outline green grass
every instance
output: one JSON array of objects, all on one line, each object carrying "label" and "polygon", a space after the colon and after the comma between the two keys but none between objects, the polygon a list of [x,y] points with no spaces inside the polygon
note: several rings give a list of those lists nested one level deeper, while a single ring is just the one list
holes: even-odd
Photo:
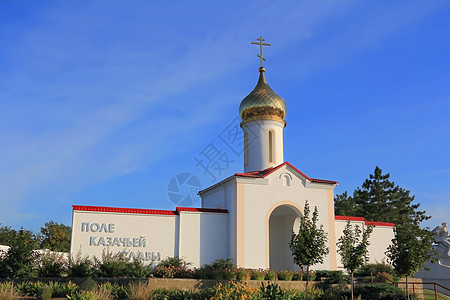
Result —
[{"label": "green grass", "polygon": [[[423,291],[424,299],[426,300],[431,299],[429,300],[433,300],[435,299],[435,295],[433,291],[428,290],[424,289]],[[438,293],[438,299],[441,300],[450,300],[450,297],[446,296],[442,294]]]}]

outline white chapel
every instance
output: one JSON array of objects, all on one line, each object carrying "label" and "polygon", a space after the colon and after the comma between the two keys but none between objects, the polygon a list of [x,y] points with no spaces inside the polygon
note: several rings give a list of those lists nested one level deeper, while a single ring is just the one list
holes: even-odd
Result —
[{"label": "white chapel", "polygon": [[[328,234],[329,253],[322,264],[312,267],[316,269],[336,270],[342,268],[336,245],[348,219],[364,230],[369,223],[375,226],[370,238],[369,257],[370,262],[382,262],[385,258],[385,252],[394,235],[394,223],[370,222],[360,217],[336,216],[334,212],[334,189],[338,183],[336,181],[310,178],[284,159],[283,142],[283,131],[286,125],[287,106],[284,100],[270,88],[266,80],[261,49],[260,55],[261,62],[258,81],[254,89],[240,103],[239,111],[244,138],[244,164],[242,173],[237,173],[199,192],[202,208],[178,207],[174,210],[159,210],[73,205],[71,255],[101,256],[104,251],[124,253],[128,258],[138,258],[148,262],[156,262],[167,257],[180,256],[196,267],[210,263],[219,258],[230,258],[239,267],[252,268],[297,270],[289,246],[292,231],[298,231],[299,223],[303,215],[303,208],[307,200],[312,210],[317,207],[320,224]],[[260,38],[258,44],[262,50],[264,40]]]}]

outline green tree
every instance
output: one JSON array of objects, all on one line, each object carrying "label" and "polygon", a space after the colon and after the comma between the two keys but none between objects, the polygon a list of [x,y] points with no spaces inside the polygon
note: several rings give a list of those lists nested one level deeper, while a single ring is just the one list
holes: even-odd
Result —
[{"label": "green tree", "polygon": [[310,266],[318,263],[322,263],[324,256],[328,254],[329,250],[326,244],[328,240],[327,235],[324,230],[322,224],[319,228],[317,223],[318,219],[318,211],[316,206],[311,219],[309,218],[310,210],[308,202],[306,200],[304,208],[304,215],[300,222],[299,230],[298,233],[292,232],[291,240],[289,244],[295,263],[302,268],[306,265],[306,291],[305,298],[308,299],[309,270]]},{"label": "green tree", "polygon": [[3,276],[10,277],[23,277],[30,276],[33,268],[32,264],[33,260],[33,250],[37,249],[38,243],[38,238],[32,231],[21,229],[17,231],[12,230],[12,238],[10,242],[10,248],[2,258],[1,267]]},{"label": "green tree", "polygon": [[70,248],[71,231],[71,227],[67,226],[63,224],[59,224],[53,221],[48,221],[50,222],[45,223],[45,226],[41,228],[41,243],[40,247],[44,249],[48,249],[53,251],[64,252],[69,252]]},{"label": "green tree", "polygon": [[373,226],[368,226],[366,230],[361,234],[361,230],[358,225],[352,226],[348,220],[345,228],[344,228],[342,236],[338,240],[337,247],[338,245],[338,253],[340,254],[342,263],[346,269],[351,275],[351,296],[352,300],[354,299],[354,274],[355,270],[362,266],[365,262],[368,253],[369,239],[370,235],[373,230]]},{"label": "green tree", "polygon": [[364,217],[368,220],[373,221],[380,221],[398,223],[406,219],[410,222],[421,222],[430,218],[425,211],[419,211],[420,204],[413,204],[414,196],[410,196],[410,191],[402,188],[389,180],[390,173],[383,174],[381,169],[377,166],[374,171],[374,174],[370,174],[368,179],[365,180],[360,188],[355,189],[352,196],[348,196],[347,192],[335,196],[335,211],[336,215],[347,215]]},{"label": "green tree", "polygon": [[421,229],[419,225],[414,223],[409,222],[405,220],[397,224],[395,228],[395,236],[386,253],[390,262],[393,266],[397,274],[401,276],[405,276],[406,282],[406,289],[407,297],[409,300],[408,277],[413,275],[428,261],[435,261],[435,253],[432,247],[433,239],[433,235],[428,229]]},{"label": "green tree", "polygon": [[10,246],[15,233],[13,232],[15,232],[11,227],[7,226],[1,226],[0,229],[0,245],[3,245]]}]

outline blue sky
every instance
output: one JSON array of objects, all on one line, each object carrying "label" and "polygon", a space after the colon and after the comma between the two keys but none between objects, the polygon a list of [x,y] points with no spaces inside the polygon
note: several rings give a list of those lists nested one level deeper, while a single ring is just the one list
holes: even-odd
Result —
[{"label": "blue sky", "polygon": [[[173,209],[176,205],[168,199],[167,186],[173,176],[185,172],[195,175],[204,187],[242,170],[242,158],[234,153],[220,138],[222,130],[237,124],[239,102],[254,88],[258,75],[258,47],[249,44],[262,34],[273,45],[265,49],[267,79],[272,88],[285,99],[288,108],[284,158],[311,177],[340,181],[336,192],[352,191],[364,181],[377,165],[390,174],[395,183],[411,191],[421,205],[433,218],[425,224],[432,227],[450,219],[450,37],[450,1],[287,1],[279,3],[272,1],[157,1],[0,1],[0,223],[17,228],[21,226],[38,231],[49,219],[71,225],[71,204],[166,209]],[[227,155],[231,163],[213,178],[196,165],[195,160],[210,143]]]}]

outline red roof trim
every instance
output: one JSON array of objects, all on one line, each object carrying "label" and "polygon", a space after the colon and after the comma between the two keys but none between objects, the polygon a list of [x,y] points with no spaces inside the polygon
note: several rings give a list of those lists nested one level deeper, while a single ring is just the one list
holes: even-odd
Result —
[{"label": "red roof trim", "polygon": [[98,206],[87,206],[73,205],[73,210],[86,211],[108,212],[126,213],[141,214],[148,214],[169,215],[173,215],[177,214],[174,211],[166,210],[141,209],[131,208],[106,207]]},{"label": "red roof trim", "polygon": [[359,221],[365,221],[365,218],[363,217],[348,216],[344,216],[336,215],[335,218],[335,220],[342,220]]},{"label": "red roof trim", "polygon": [[141,214],[169,215],[178,215],[180,211],[195,212],[202,212],[225,213],[229,212],[225,209],[219,209],[201,208],[181,207],[177,207],[175,211],[167,210],[142,209],[130,208],[107,207],[99,206],[89,206],[73,205],[73,210],[82,211],[110,212],[120,213]]},{"label": "red roof trim", "polygon": [[184,207],[176,207],[176,211],[179,212],[185,211],[190,212],[202,212],[219,213],[228,213],[228,210],[226,209],[221,209],[203,208]]},{"label": "red roof trim", "polygon": [[387,222],[386,222],[366,221],[364,217],[346,216],[335,215],[335,220],[344,220],[357,221],[361,221],[365,223],[365,225],[380,226],[386,226],[395,227],[395,223]]},{"label": "red roof trim", "polygon": [[299,170],[291,164],[288,162],[284,162],[284,163],[277,166],[260,171],[256,171],[244,173],[237,173],[234,175],[238,176],[256,178],[264,178],[274,172],[280,168],[285,165],[289,166],[308,180],[315,183],[334,184],[338,184],[338,182],[334,181],[318,179],[311,178]]},{"label": "red roof trim", "polygon": [[395,223],[387,222],[383,222],[369,221],[365,221],[365,225],[380,226],[384,226],[395,227]]}]

